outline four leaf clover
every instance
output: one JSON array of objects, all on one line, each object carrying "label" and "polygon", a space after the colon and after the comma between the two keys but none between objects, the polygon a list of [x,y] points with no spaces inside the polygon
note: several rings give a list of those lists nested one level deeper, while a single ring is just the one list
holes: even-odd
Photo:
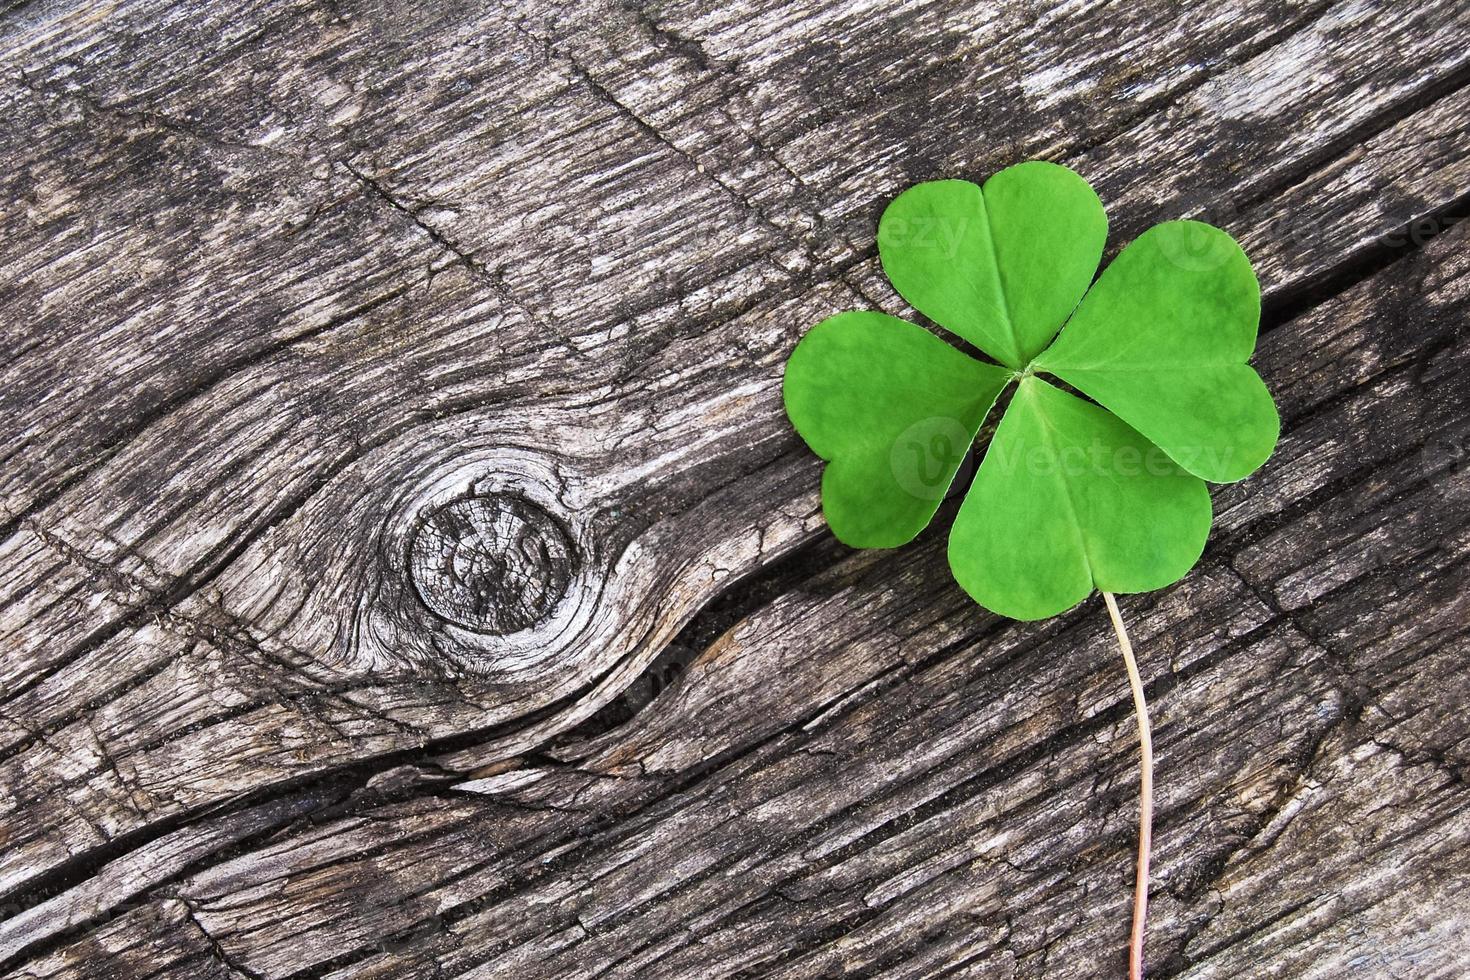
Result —
[{"label": "four leaf clover", "polygon": [[958,179],[921,183],[900,194],[883,213],[877,234],[882,267],[895,290],[919,312],[998,363],[981,361],[914,323],[872,311],[843,312],[816,324],[798,344],[787,365],[783,390],[787,414],[808,445],[828,462],[822,480],[823,512],[836,537],[851,546],[885,548],[906,544],[930,522],[990,410],[1012,382],[1017,382],[949,535],[948,558],[957,582],[982,606],[1020,620],[1044,619],[1082,601],[1095,589],[1126,594],[1159,588],[1181,579],[1200,557],[1211,524],[1211,504],[1205,481],[1230,482],[1246,477],[1270,455],[1280,431],[1272,396],[1247,361],[1254,349],[1260,312],[1260,287],[1242,250],[1224,231],[1191,220],[1160,223],[1136,238],[1093,283],[1106,238],[1107,220],[1097,195],[1079,175],[1055,164],[1032,160],[998,172],[982,186]]}]

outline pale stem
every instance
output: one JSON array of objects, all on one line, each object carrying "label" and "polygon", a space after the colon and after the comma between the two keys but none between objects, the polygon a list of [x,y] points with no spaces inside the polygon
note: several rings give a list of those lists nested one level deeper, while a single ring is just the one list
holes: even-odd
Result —
[{"label": "pale stem", "polygon": [[1103,591],[1102,595],[1114,626],[1129,678],[1139,733],[1141,761],[1140,782],[1140,817],[1133,917],[1130,945],[1130,980],[1143,980],[1143,954],[1148,890],[1153,800],[1153,758],[1151,732],[1143,686],[1130,641],[1114,597],[1111,593]]}]

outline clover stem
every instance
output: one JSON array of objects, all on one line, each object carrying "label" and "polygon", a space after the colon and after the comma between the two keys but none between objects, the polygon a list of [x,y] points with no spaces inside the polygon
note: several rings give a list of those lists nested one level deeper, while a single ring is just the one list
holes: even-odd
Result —
[{"label": "clover stem", "polygon": [[1153,801],[1153,758],[1151,732],[1143,686],[1130,641],[1114,596],[1103,590],[1102,594],[1116,633],[1127,671],[1133,699],[1139,733],[1141,760],[1140,783],[1140,818],[1133,917],[1130,945],[1130,980],[1143,980],[1143,955],[1148,891]]}]

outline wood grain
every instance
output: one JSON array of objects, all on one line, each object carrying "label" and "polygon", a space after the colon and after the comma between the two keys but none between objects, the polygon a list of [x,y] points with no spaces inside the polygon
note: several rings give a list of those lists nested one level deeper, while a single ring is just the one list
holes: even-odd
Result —
[{"label": "wood grain", "polygon": [[1470,198],[1468,13],[1457,3],[997,4],[468,4],[404,9],[372,2],[79,6],[35,0],[0,14],[0,289],[4,290],[0,473],[0,967],[17,977],[1093,976],[1121,972],[1135,788],[1127,691],[1098,608],[1023,627],[987,616],[954,587],[941,556],[952,501],[918,543],[896,552],[850,554],[823,533],[818,465],[788,428],[778,399],[781,364],[806,327],[842,308],[909,312],[883,281],[873,242],[877,214],[913,180],[985,174],[1029,155],[1067,162],[1094,182],[1110,212],[1113,250],[1158,219],[1204,216],[1243,241],[1266,290],[1259,364],[1286,422],[1278,456],[1247,483],[1215,489],[1216,531],[1203,565],[1175,589],[1125,602],[1158,718],[1160,811],[1151,976],[1461,976],[1466,968],[1464,749],[1469,262],[1459,218]]}]

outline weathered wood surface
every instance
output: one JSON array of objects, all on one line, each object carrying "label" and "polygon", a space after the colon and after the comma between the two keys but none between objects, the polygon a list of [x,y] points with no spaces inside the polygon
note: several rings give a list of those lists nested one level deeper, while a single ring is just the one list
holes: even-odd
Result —
[{"label": "weathered wood surface", "polygon": [[0,486],[0,969],[15,977],[1090,977],[1121,973],[1136,789],[1128,691],[1096,602],[1043,625],[1002,622],[967,603],[943,565],[944,518],[909,549],[853,555],[822,532],[817,466],[783,421],[780,366],[805,327],[844,307],[906,312],[878,272],[872,232],[884,202],[913,180],[985,174],[1027,156],[1067,161],[1094,182],[1110,211],[1114,248],[1160,218],[1200,214],[1236,234],[1257,264],[1267,298],[1258,362],[1286,422],[1279,454],[1250,482],[1216,490],[1217,530],[1201,567],[1172,590],[1126,600],[1156,711],[1161,793],[1150,951],[1154,977],[1463,977],[1470,968],[1470,791],[1465,784],[1470,530],[1470,236],[1455,221],[1470,195],[1470,10],[1455,2],[1008,3],[435,5],[433,10],[371,2],[13,4],[0,21],[0,285],[5,299]]}]

